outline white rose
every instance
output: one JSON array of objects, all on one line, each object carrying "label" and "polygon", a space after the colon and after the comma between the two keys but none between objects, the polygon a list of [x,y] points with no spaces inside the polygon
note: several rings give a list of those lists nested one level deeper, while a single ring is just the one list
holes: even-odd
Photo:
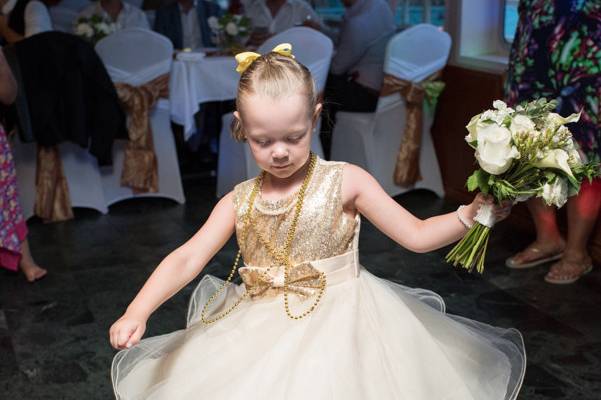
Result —
[{"label": "white rose", "polygon": [[215,31],[219,29],[219,22],[217,17],[213,16],[212,16],[207,19],[207,22],[210,28]]},{"label": "white rose", "polygon": [[503,173],[509,169],[514,159],[519,158],[520,155],[516,147],[512,145],[512,139],[511,132],[506,128],[495,124],[491,124],[486,126],[478,131],[478,141],[476,153],[475,155],[481,168],[487,172],[494,175],[498,175]]},{"label": "white rose", "polygon": [[493,121],[499,125],[502,125],[506,115],[508,114],[503,111],[486,110],[481,116],[480,119],[481,121],[485,121],[489,120]]},{"label": "white rose", "polygon": [[107,35],[112,32],[108,24],[104,22],[101,23],[97,25],[97,30]]},{"label": "white rose", "polygon": [[498,110],[503,110],[507,109],[507,107],[506,103],[500,100],[495,100],[493,103],[493,107]]},{"label": "white rose", "polygon": [[78,36],[83,36],[87,38],[89,38],[93,37],[94,33],[93,29],[92,28],[89,24],[85,23],[81,23],[77,25],[75,32]]},{"label": "white rose", "polygon": [[226,25],[225,30],[227,33],[228,34],[232,36],[236,36],[238,33],[238,28],[234,22],[230,22]]},{"label": "white rose", "polygon": [[518,114],[513,117],[509,128],[513,136],[514,135],[519,132],[530,132],[535,130],[535,124],[531,119],[524,115]]},{"label": "white rose", "polygon": [[468,135],[464,138],[468,143],[472,143],[477,141],[477,134],[478,130],[485,126],[480,120],[481,114],[479,114],[473,117],[472,117],[468,124],[467,123],[466,127],[468,131]]},{"label": "white rose", "polygon": [[573,174],[570,167],[568,162],[569,156],[567,152],[561,149],[554,149],[548,151],[544,158],[536,163],[535,166],[539,168],[549,168],[558,169],[566,173],[568,176],[573,177]]},{"label": "white rose", "polygon": [[560,209],[566,202],[568,197],[568,184],[566,180],[561,178],[556,178],[553,183],[545,183],[542,189],[542,196],[541,196],[547,205],[554,205]]}]

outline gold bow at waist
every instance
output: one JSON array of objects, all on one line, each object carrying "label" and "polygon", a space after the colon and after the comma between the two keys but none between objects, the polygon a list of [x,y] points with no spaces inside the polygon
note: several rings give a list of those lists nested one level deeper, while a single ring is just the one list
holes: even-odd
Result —
[{"label": "gold bow at waist", "polygon": [[[336,284],[358,276],[359,270],[356,251],[352,250],[344,254],[326,259],[306,262],[294,265],[289,270],[288,292],[296,294],[300,299],[304,300],[316,294],[322,282],[320,278],[322,273],[326,273],[328,286]],[[238,270],[249,296],[254,299],[275,296],[284,292],[284,266],[278,266],[267,268],[246,265]]]}]

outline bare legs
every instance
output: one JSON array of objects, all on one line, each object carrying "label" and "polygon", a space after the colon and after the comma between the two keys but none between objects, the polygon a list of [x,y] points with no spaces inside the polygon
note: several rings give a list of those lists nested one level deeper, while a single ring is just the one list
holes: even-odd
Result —
[{"label": "bare legs", "polygon": [[598,216],[601,205],[601,180],[595,180],[590,184],[587,182],[582,185],[579,195],[569,199],[567,206],[568,220],[568,230],[567,241],[562,260],[552,266],[550,271],[547,275],[546,279],[555,283],[568,283],[579,277],[591,267],[592,261],[587,249],[587,245]]},{"label": "bare legs", "polygon": [[513,263],[518,265],[532,262],[552,256],[562,252],[565,246],[565,242],[560,233],[557,225],[556,212],[555,208],[545,205],[541,199],[537,198],[533,198],[528,201],[527,205],[535,223],[536,235],[536,240],[525,249],[511,258]]},{"label": "bare legs", "polygon": [[554,264],[545,278],[548,282],[557,283],[570,283],[578,279],[592,264],[590,256],[587,249],[587,245],[601,207],[601,180],[596,179],[591,184],[587,182],[583,183],[579,194],[569,199],[567,205],[568,228],[567,241],[562,238],[557,225],[555,208],[544,205],[541,199],[531,199],[527,204],[534,220],[536,231],[536,240],[523,251],[512,257],[513,263],[520,264],[535,261],[563,251],[562,259]]},{"label": "bare legs", "polygon": [[21,254],[22,256],[19,265],[19,267],[22,271],[29,282],[33,282],[44,277],[47,273],[47,271],[36,264],[32,256],[27,239],[22,242],[21,249]]}]

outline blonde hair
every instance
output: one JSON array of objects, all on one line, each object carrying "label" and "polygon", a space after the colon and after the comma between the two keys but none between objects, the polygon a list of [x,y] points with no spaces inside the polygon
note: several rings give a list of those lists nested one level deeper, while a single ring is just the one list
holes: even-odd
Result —
[{"label": "blonde hair", "polygon": [[[246,95],[257,94],[264,95],[275,98],[293,93],[301,93],[306,95],[309,113],[313,113],[319,101],[314,81],[309,70],[303,65],[292,58],[274,52],[270,52],[259,57],[243,72],[240,78],[236,100],[236,108],[240,113],[242,100]],[[245,141],[246,139],[241,122],[238,118],[234,118],[231,127],[232,136],[238,141]]]}]

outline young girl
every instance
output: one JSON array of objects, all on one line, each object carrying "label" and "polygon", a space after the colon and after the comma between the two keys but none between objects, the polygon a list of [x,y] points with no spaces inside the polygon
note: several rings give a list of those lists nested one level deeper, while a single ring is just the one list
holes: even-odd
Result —
[{"label": "young girl", "polygon": [[[200,231],[162,261],[123,315],[110,329],[111,345],[122,350],[113,360],[112,377],[117,399],[418,399],[516,399],[526,367],[522,336],[514,329],[500,329],[445,313],[443,300],[432,291],[412,289],[375,277],[358,264],[360,213],[399,244],[415,252],[427,252],[452,243],[464,235],[480,204],[491,201],[480,195],[470,204],[455,212],[420,221],[391,199],[368,173],[354,165],[321,160],[310,152],[311,135],[321,109],[311,75],[307,69],[292,58],[289,45],[281,45],[264,56],[243,53],[237,57],[241,73],[233,133],[237,139],[246,140],[257,163],[265,171],[257,178],[238,184],[233,191],[221,199]],[[235,230],[241,251],[227,282],[232,279],[237,263],[243,284],[236,286],[207,275],[195,290],[190,304],[187,329],[141,341],[147,319],[154,310],[198,275]],[[505,218],[509,210],[496,206],[497,218]]]}]

